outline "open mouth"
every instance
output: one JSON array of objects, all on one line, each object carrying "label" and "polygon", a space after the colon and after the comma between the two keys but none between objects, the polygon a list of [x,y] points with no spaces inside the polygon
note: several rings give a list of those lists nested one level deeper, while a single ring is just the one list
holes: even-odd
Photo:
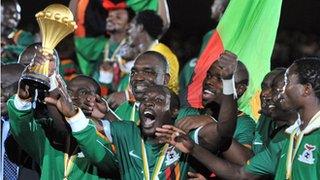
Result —
[{"label": "open mouth", "polygon": [[204,94],[208,94],[215,95],[215,92],[213,92],[209,90],[205,89],[207,90],[204,90]]},{"label": "open mouth", "polygon": [[203,93],[202,97],[204,100],[208,100],[215,97],[216,95],[215,91],[206,89],[203,91]]},{"label": "open mouth", "polygon": [[143,127],[145,128],[149,128],[153,127],[153,125],[155,122],[155,116],[153,112],[149,110],[147,110],[143,113],[144,119]]}]

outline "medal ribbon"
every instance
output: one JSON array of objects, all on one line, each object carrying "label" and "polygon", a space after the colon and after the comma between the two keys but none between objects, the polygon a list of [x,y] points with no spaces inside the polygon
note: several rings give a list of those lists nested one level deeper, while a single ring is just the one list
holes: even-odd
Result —
[{"label": "medal ribbon", "polygon": [[66,152],[64,155],[64,180],[67,180],[69,175],[70,175],[72,169],[74,165],[74,162],[73,162],[77,155],[72,155],[69,159],[69,156]]},{"label": "medal ribbon", "polygon": [[[151,180],[155,180],[159,178],[157,178],[163,163],[165,156],[167,150],[169,146],[169,144],[165,144],[161,151],[158,159],[156,163],[156,165],[154,169]],[[146,180],[150,180],[149,166],[148,164],[147,155],[145,147],[144,141],[145,140],[141,139],[141,147],[142,151],[143,165],[144,179]]]}]

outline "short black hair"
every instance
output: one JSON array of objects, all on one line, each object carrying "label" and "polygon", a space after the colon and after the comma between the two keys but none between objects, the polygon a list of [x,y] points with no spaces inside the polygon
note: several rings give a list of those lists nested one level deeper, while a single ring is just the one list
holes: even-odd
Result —
[{"label": "short black hair", "polygon": [[235,73],[235,83],[238,84],[243,84],[247,86],[248,86],[249,79],[249,75],[248,71],[246,67],[241,61],[237,61],[237,67]]},{"label": "short black hair", "polygon": [[134,18],[136,14],[134,10],[132,8],[128,7],[124,9],[127,11],[128,15],[128,22],[129,22]]},{"label": "short black hair", "polygon": [[142,53],[136,57],[136,60],[144,56],[153,56],[161,62],[164,69],[165,74],[166,73],[169,73],[169,67],[168,63],[166,59],[161,53],[154,51],[147,51]]},{"label": "short black hair", "polygon": [[81,80],[79,81],[83,80],[89,83],[94,87],[95,91],[96,94],[101,95],[101,90],[99,85],[92,77],[84,75],[77,75],[77,76],[70,81],[70,82],[72,81]]},{"label": "short black hair", "polygon": [[299,82],[302,84],[307,84],[307,83],[311,84],[312,87],[318,99],[320,99],[320,58],[318,57],[307,57],[303,58],[295,60],[293,64],[295,65],[296,69],[294,69],[294,71],[297,75],[298,73]]},{"label": "short black hair", "polygon": [[146,10],[138,13],[135,18],[138,25],[143,25],[144,30],[154,39],[157,39],[162,34],[163,30],[163,22],[161,18],[155,11],[150,10]]},{"label": "short black hair", "polygon": [[265,79],[269,79],[269,77],[271,81],[270,82],[271,84],[270,85],[272,86],[274,79],[280,75],[278,74],[282,74],[282,76],[284,71],[285,73],[286,69],[287,68],[282,67],[278,67],[274,69],[265,75],[261,84],[261,88],[262,90],[264,86],[268,84],[264,83],[267,80]]}]

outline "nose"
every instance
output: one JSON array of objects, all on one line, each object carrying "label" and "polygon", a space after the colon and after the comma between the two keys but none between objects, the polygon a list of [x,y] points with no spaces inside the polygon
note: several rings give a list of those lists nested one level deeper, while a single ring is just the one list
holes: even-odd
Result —
[{"label": "nose", "polygon": [[271,98],[271,90],[269,89],[267,90],[265,90],[261,92],[261,95],[262,99],[266,100],[270,100]]},{"label": "nose", "polygon": [[154,105],[153,101],[149,100],[146,100],[144,103],[146,107],[151,108],[149,107],[154,107]]}]

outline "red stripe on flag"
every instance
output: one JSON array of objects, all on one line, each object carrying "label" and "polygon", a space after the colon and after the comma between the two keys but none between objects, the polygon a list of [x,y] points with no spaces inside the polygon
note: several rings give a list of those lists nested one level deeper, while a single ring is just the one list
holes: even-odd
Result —
[{"label": "red stripe on flag", "polygon": [[206,76],[207,72],[212,64],[218,59],[220,55],[224,50],[223,43],[218,32],[216,31],[215,31],[209,41],[206,47],[200,56],[196,64],[194,71],[194,75],[192,80],[188,87],[187,98],[189,103],[191,107],[198,108],[203,108],[202,100],[203,86],[203,82]]}]

